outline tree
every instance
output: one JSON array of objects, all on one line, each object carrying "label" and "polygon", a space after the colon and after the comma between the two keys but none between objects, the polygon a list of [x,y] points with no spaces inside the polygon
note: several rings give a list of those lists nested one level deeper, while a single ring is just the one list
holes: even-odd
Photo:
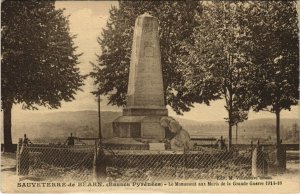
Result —
[{"label": "tree", "polygon": [[201,5],[194,1],[185,2],[181,1],[119,1],[119,8],[112,7],[110,11],[110,17],[106,29],[103,29],[102,35],[98,38],[98,42],[101,47],[102,54],[98,56],[98,61],[94,65],[94,69],[91,75],[95,80],[95,84],[100,90],[93,92],[97,95],[108,95],[109,104],[120,106],[124,106],[126,102],[126,95],[127,91],[132,41],[135,19],[144,12],[148,12],[159,20],[160,32],[159,30],[162,61],[164,88],[166,104],[170,105],[179,115],[184,111],[189,111],[195,102],[200,103],[204,102],[209,104],[209,100],[218,98],[215,94],[214,87],[207,88],[200,96],[188,90],[184,70],[185,67],[181,60],[182,56],[189,54],[185,50],[181,49],[183,40],[190,43],[193,43],[192,34],[195,24],[195,14],[201,12]]},{"label": "tree", "polygon": [[299,63],[299,54],[298,21],[295,1],[274,1],[270,2],[261,2],[256,5],[256,11],[252,15],[253,24],[250,29],[253,37],[253,43],[250,55],[252,56],[253,62],[252,74],[254,75],[250,85],[250,89],[253,96],[253,109],[256,111],[268,111],[276,114],[276,129],[277,143],[280,143],[280,114],[282,110],[290,110],[292,105],[298,105],[299,95],[299,71],[298,67]]},{"label": "tree", "polygon": [[235,110],[237,111],[233,111],[232,115],[233,123],[235,124],[236,128],[236,145],[238,141],[238,139],[237,141],[238,137],[238,124],[243,122],[244,121],[248,119],[248,111],[240,110]]},{"label": "tree", "polygon": [[247,83],[250,76],[249,72],[250,60],[246,54],[246,50],[251,42],[248,30],[248,26],[243,24],[247,17],[249,7],[243,2],[234,3],[233,2],[206,2],[203,6],[203,13],[197,16],[197,27],[195,28],[193,36],[195,40],[193,44],[187,43],[184,49],[189,51],[188,59],[183,59],[191,62],[186,67],[190,85],[189,90],[201,94],[206,89],[213,86],[217,90],[216,94],[225,99],[226,104],[225,107],[229,116],[225,118],[228,123],[228,129],[229,133],[228,138],[228,146],[231,147],[232,141],[232,127],[243,120],[247,119],[247,113],[250,107],[249,100],[250,93],[247,90]]},{"label": "tree", "polygon": [[62,100],[67,101],[73,100],[77,90],[83,85],[83,76],[79,74],[79,68],[77,67],[79,54],[75,54],[76,48],[73,43],[74,36],[69,36],[69,29],[68,20],[63,14],[63,10],[55,10],[54,1],[5,1],[2,3],[1,18],[2,33],[1,40],[2,63],[1,66],[1,84],[2,94],[1,98],[4,115],[4,147],[5,151],[11,151],[12,140],[11,133],[11,111],[13,104],[19,103],[23,103],[23,108],[32,109],[37,109],[37,106],[45,106],[49,108],[59,108]]}]

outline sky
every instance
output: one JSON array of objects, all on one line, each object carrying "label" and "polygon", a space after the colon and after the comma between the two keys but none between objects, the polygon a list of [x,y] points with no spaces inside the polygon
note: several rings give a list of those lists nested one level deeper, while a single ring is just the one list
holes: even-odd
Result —
[{"label": "sky", "polygon": [[[82,73],[85,74],[89,73],[92,69],[90,62],[96,62],[96,54],[100,54],[101,52],[99,44],[97,43],[97,39],[101,34],[102,29],[105,28],[109,15],[109,9],[113,6],[118,6],[118,1],[56,1],[56,8],[65,8],[64,12],[66,16],[69,15],[70,29],[71,34],[75,34],[78,36],[74,41],[76,46],[78,46],[77,52],[84,54],[79,58],[80,62],[79,66]],[[90,93],[95,89],[92,78],[88,78],[85,82],[85,86],[82,87],[83,92],[77,92],[76,99],[72,102],[63,102],[60,109],[51,110],[41,107],[36,112],[44,112],[71,111],[93,110],[97,110],[97,102],[95,97]],[[181,117],[186,119],[202,121],[221,121],[226,117],[227,113],[224,107],[225,103],[222,99],[217,101],[212,102],[210,106],[197,104],[195,106],[190,112],[185,113]],[[294,106],[291,111],[283,111],[280,118],[298,118],[299,112],[299,106]],[[267,112],[262,112],[256,113],[252,111],[249,114],[249,119],[266,118],[275,118],[275,114]],[[123,109],[113,106],[108,106],[107,101],[105,96],[102,96],[101,110],[106,111],[120,111]],[[24,111],[28,112],[28,110],[22,110],[20,105],[13,106],[13,115],[21,116]],[[176,116],[176,113],[168,107],[170,117],[171,116]]]}]

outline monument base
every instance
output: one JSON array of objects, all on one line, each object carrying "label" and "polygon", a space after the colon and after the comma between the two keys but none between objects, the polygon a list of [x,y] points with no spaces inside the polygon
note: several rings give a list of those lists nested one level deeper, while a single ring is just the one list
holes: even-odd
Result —
[{"label": "monument base", "polygon": [[160,121],[160,120],[162,116],[154,116],[149,115],[147,116],[122,116],[118,117],[114,122],[113,120],[113,137],[130,138],[134,138],[148,140],[157,140],[153,142],[158,142],[164,139],[166,135],[166,131],[167,129],[161,126]]}]

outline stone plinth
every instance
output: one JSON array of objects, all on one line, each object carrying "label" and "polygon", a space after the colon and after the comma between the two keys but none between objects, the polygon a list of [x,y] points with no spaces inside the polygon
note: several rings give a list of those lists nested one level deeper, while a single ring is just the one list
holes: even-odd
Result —
[{"label": "stone plinth", "polygon": [[115,137],[126,137],[150,139],[154,139],[159,140],[165,138],[165,128],[160,125],[160,117],[168,115],[164,100],[163,81],[162,73],[160,49],[158,31],[158,20],[149,14],[145,13],[136,19],[133,40],[130,67],[128,89],[126,106],[123,110],[123,116],[116,119],[113,123],[113,132]]},{"label": "stone plinth", "polygon": [[116,137],[121,137],[126,138],[130,137],[134,138],[153,139],[162,140],[165,136],[165,128],[163,128],[160,124],[160,117],[158,116],[122,116],[118,118],[113,122],[113,136]]},{"label": "stone plinth", "polygon": [[123,111],[123,115],[126,116],[131,116],[129,115],[136,116],[142,115],[146,116],[147,115],[166,116],[168,115],[167,109],[165,108],[149,108],[135,107],[131,107],[129,108],[124,108]]}]

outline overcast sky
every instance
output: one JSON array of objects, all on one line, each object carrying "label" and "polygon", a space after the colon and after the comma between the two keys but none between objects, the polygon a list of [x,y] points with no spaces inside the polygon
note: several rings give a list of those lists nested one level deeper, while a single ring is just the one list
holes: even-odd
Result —
[{"label": "overcast sky", "polygon": [[[96,62],[96,53],[100,55],[100,47],[95,39],[101,34],[102,28],[104,28],[109,17],[109,9],[113,6],[118,6],[118,1],[56,1],[56,8],[65,8],[65,14],[70,16],[70,28],[72,34],[77,34],[77,38],[75,39],[75,43],[78,47],[78,53],[84,53],[80,58],[80,62],[79,66],[83,74],[89,73],[92,69],[90,62]],[[75,102],[62,103],[62,108],[55,110],[49,110],[42,107],[37,112],[73,111],[90,110],[97,110],[97,104],[94,96],[89,92],[94,91],[93,80],[87,79],[83,88],[84,92],[78,92]],[[224,120],[226,113],[223,99],[212,103],[211,106],[201,105],[197,105],[189,112],[184,114],[183,118],[195,120],[204,121]],[[298,118],[299,112],[299,106],[295,106],[291,111],[283,111],[281,117],[284,118]],[[275,115],[267,112],[262,112],[258,113],[250,112],[249,119],[264,118],[275,118]],[[122,111],[118,107],[106,106],[107,102],[106,97],[102,97],[103,101],[101,105],[102,110]],[[25,110],[21,110],[21,106],[18,105],[13,108],[13,114],[20,117]],[[176,114],[168,107],[170,116],[174,116]]]}]

